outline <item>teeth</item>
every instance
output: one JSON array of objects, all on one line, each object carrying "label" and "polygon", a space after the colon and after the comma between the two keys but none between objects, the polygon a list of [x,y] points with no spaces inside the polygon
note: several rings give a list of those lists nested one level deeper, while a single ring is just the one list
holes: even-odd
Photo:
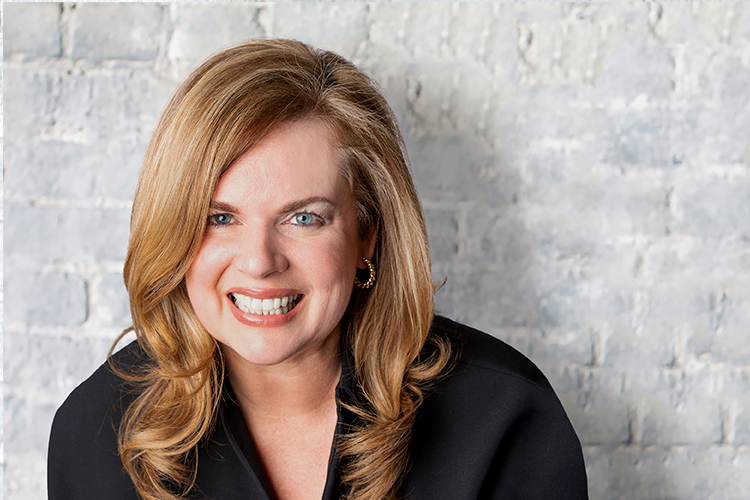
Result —
[{"label": "teeth", "polygon": [[261,315],[272,315],[285,314],[295,307],[297,301],[301,294],[296,294],[279,298],[267,299],[259,299],[253,298],[237,293],[232,293],[231,298],[236,306],[245,313]]}]

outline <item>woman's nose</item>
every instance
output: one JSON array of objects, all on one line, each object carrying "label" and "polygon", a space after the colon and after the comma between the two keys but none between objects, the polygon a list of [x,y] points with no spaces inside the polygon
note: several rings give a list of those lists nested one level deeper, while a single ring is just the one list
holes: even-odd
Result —
[{"label": "woman's nose", "polygon": [[280,244],[279,235],[275,235],[272,228],[257,228],[249,229],[239,243],[239,247],[235,259],[235,264],[240,271],[255,279],[263,279],[273,274],[285,271],[289,265]]}]

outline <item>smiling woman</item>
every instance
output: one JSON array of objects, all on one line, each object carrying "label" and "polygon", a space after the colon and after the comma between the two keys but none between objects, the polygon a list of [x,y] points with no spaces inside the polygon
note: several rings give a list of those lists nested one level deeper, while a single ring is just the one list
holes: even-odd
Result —
[{"label": "smiling woman", "polygon": [[[231,382],[236,391],[247,380],[257,380],[254,367],[282,366],[285,371],[292,367],[302,373],[314,374],[338,356],[340,324],[350,299],[357,266],[365,267],[363,258],[371,259],[374,251],[376,231],[360,236],[355,203],[350,187],[341,173],[335,143],[325,123],[318,119],[304,118],[279,127],[233,162],[220,180],[214,194],[209,217],[211,221],[205,233],[201,246],[186,275],[186,287],[197,316],[209,333],[223,345]],[[287,312],[282,309],[281,300],[286,300]]]},{"label": "smiling woman", "polygon": [[164,112],[148,149],[134,202],[125,277],[137,341],[121,350],[70,395],[56,415],[49,447],[49,499],[309,499],[411,499],[586,498],[586,480],[579,441],[547,380],[530,361],[497,339],[433,314],[433,287],[425,223],[395,118],[373,82],[349,62],[332,53],[287,40],[251,41],[213,56],[183,81]]}]

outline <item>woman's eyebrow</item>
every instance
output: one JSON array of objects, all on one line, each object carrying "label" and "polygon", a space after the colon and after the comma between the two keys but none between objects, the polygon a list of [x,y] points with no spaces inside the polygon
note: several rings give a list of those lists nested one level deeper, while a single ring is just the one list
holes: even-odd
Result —
[{"label": "woman's eyebrow", "polygon": [[[280,211],[281,213],[285,213],[297,211],[308,205],[316,203],[324,203],[332,207],[336,207],[336,203],[328,198],[319,196],[314,196],[295,201],[294,201],[284,206]],[[229,203],[213,200],[210,204],[210,210],[232,213],[237,213],[239,209],[233,205]]]},{"label": "woman's eyebrow", "polygon": [[288,204],[282,208],[281,213],[285,213],[297,211],[303,208],[308,205],[315,203],[324,203],[334,208],[337,205],[332,201],[325,197],[316,196],[314,197],[310,197],[296,201],[292,202]]},{"label": "woman's eyebrow", "polygon": [[230,204],[218,201],[214,201],[212,200],[210,204],[210,209],[212,210],[231,213],[237,213],[237,208]]}]

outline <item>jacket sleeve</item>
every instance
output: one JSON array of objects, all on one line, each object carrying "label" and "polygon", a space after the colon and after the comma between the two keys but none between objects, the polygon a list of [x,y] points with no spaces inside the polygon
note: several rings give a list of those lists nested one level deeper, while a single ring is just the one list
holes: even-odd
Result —
[{"label": "jacket sleeve", "polygon": [[49,443],[47,484],[49,500],[137,500],[134,485],[124,470],[117,449],[117,426],[120,420],[120,394],[114,376],[105,364],[87,380],[77,387],[58,410],[53,421]]},{"label": "jacket sleeve", "polygon": [[432,327],[452,340],[458,359],[449,374],[437,383],[434,389],[425,399],[414,426],[412,441],[411,468],[405,479],[402,492],[411,500],[430,500],[437,498],[456,500],[582,500],[588,499],[586,474],[580,442],[556,394],[546,378],[530,360],[508,345],[481,332],[439,317]]},{"label": "jacket sleeve", "polygon": [[493,499],[529,499],[588,500],[587,480],[580,442],[555,394],[551,390],[541,395],[542,400],[519,418],[508,430],[500,441],[487,473],[480,498]]}]

